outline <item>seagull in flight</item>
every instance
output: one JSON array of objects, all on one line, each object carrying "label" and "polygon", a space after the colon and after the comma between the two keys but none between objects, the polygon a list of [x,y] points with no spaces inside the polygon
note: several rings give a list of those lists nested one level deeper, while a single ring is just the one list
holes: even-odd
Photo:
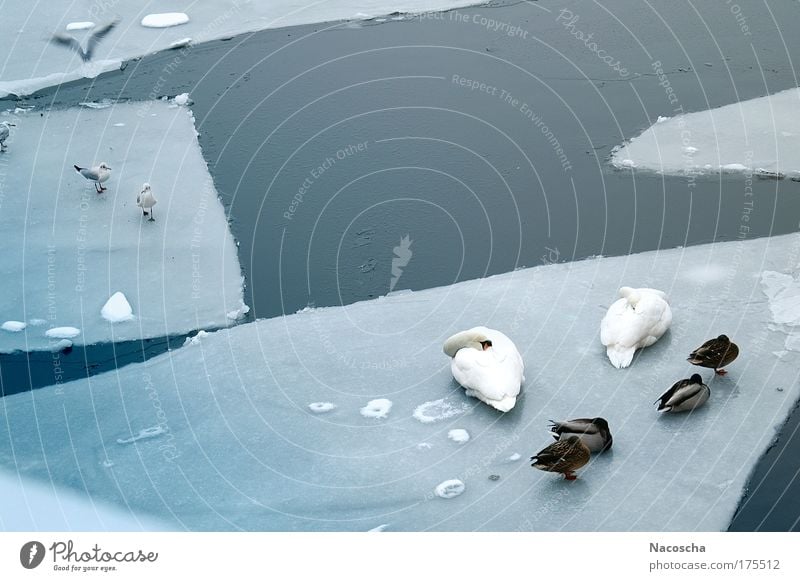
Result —
[{"label": "seagull in flight", "polygon": [[90,61],[97,44],[117,26],[119,20],[115,20],[109,23],[95,27],[91,33],[87,42],[85,51],[77,39],[72,36],[62,33],[58,33],[54,34],[51,40],[53,43],[73,49],[78,53],[84,62]]}]

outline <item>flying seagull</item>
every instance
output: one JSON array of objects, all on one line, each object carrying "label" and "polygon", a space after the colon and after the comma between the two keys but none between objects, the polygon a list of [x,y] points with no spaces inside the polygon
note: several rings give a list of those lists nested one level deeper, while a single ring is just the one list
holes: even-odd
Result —
[{"label": "flying seagull", "polygon": [[62,33],[57,33],[53,35],[51,41],[62,46],[71,48],[79,54],[84,62],[90,61],[97,44],[118,24],[119,20],[115,20],[109,23],[95,27],[91,33],[87,42],[85,51],[77,39],[72,36]]}]

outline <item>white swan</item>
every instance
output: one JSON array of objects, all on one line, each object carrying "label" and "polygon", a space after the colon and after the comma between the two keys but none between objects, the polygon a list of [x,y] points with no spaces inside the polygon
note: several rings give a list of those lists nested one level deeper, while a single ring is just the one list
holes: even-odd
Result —
[{"label": "white swan", "polygon": [[616,368],[624,368],[629,366],[636,350],[654,344],[668,329],[672,321],[672,314],[666,293],[655,289],[623,287],[618,291],[621,298],[611,305],[601,323],[601,343],[607,347],[608,358]]},{"label": "white swan", "polygon": [[507,412],[515,406],[524,378],[524,365],[520,354],[512,341],[505,335],[499,331],[480,326],[456,334],[447,339],[443,347],[444,352],[452,358],[451,370],[456,381],[466,389],[466,394],[477,398],[500,411]]}]

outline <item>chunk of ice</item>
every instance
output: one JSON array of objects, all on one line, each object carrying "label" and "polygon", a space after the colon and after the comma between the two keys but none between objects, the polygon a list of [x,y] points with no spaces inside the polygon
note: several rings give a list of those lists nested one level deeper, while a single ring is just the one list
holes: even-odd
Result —
[{"label": "chunk of ice", "polygon": [[45,336],[52,339],[71,339],[76,337],[81,334],[81,330],[74,327],[66,326],[64,327],[58,327],[49,329],[45,332]]},{"label": "chunk of ice", "polygon": [[448,433],[448,438],[453,441],[460,444],[466,443],[470,440],[470,436],[468,431],[464,429],[451,429]]},{"label": "chunk of ice", "polygon": [[82,21],[78,22],[71,22],[67,24],[65,28],[67,31],[84,30],[90,29],[94,27],[96,23],[89,21]]},{"label": "chunk of ice", "polygon": [[[75,108],[49,111],[44,118],[33,112],[11,116],[16,126],[14,147],[3,155],[11,168],[3,178],[4,199],[0,219],[0,232],[8,239],[25,239],[25,244],[8,245],[0,257],[0,269],[4,274],[4,294],[0,306],[0,321],[47,317],[49,326],[79,326],[83,333],[73,339],[77,344],[132,340],[187,333],[201,326],[222,328],[235,322],[227,314],[244,312],[242,277],[234,240],[197,141],[191,110],[159,102],[117,103],[102,109]],[[137,324],[111,327],[98,313],[109,298],[109,290],[122,290],[135,305]],[[23,334],[0,333],[0,352],[50,349],[49,335],[28,329]],[[71,164],[90,165],[105,161],[114,169],[104,194],[98,195],[91,184],[74,171]],[[159,200],[155,223],[145,221],[135,201],[143,181],[153,184]],[[126,124],[110,132],[111,121]],[[80,138],[76,139],[75,128],[80,127]]]},{"label": "chunk of ice", "polygon": [[[800,167],[800,145],[794,135],[800,134],[800,117],[796,114],[800,88],[794,88],[766,96],[744,101],[709,110],[683,114],[667,119],[661,117],[640,135],[615,149],[612,154],[611,163],[618,167],[634,167],[667,174],[686,174],[708,172],[707,165],[716,168],[710,171],[745,173],[758,166],[773,174],[787,173]],[[686,134],[691,136],[692,146],[685,145]]]},{"label": "chunk of ice", "polygon": [[132,320],[133,318],[132,309],[127,299],[123,293],[118,291],[112,295],[101,309],[101,316],[108,321],[112,323],[117,323]]},{"label": "chunk of ice", "polygon": [[5,331],[15,333],[20,332],[25,329],[27,325],[23,322],[10,320],[3,323],[1,327]]},{"label": "chunk of ice", "polygon": [[142,18],[141,25],[148,28],[163,28],[181,25],[189,22],[189,16],[185,13],[174,12],[176,13],[159,13],[149,14]]},{"label": "chunk of ice", "polygon": [[[779,359],[771,354],[785,349],[787,324],[773,324],[769,302],[762,292],[762,270],[794,277],[800,252],[800,234],[542,266],[402,296],[253,322],[207,334],[200,348],[183,348],[93,378],[5,397],[0,406],[0,466],[44,482],[160,518],[173,528],[196,530],[362,530],[390,521],[392,530],[715,531],[727,529],[750,474],[800,395],[795,352]],[[442,344],[454,329],[470,328],[478,321],[503,331],[514,341],[531,371],[517,407],[506,415],[473,402],[453,380]],[[609,365],[597,335],[605,306],[622,283],[662,289],[668,294],[676,318],[668,336],[638,354],[637,364],[623,371]],[[616,440],[612,455],[599,454],[579,472],[577,484],[531,468],[523,461],[553,441],[548,426],[549,418],[606,417]],[[720,332],[729,334],[742,350],[724,378],[699,368],[713,392],[707,404],[692,414],[662,418],[651,403],[674,382],[694,372],[685,361],[689,351]],[[357,410],[373,398],[389,398],[395,403],[387,420],[365,420],[356,412],[313,417],[307,404],[334,398],[340,410]],[[439,422],[420,422],[411,415],[419,403],[441,399],[469,405],[470,413]],[[433,493],[438,483],[457,478],[467,487],[468,510],[461,510],[461,499],[441,500]],[[729,274],[687,284],[681,273],[698,265],[722,265]],[[450,428],[466,429],[474,438],[458,448],[444,438]],[[165,434],[118,446],[147,426],[164,428]],[[381,361],[401,359],[403,366],[352,365],[352,361]],[[113,448],[113,475],[99,464]],[[569,379],[578,365],[592,385]],[[563,313],[563,289],[572,289],[569,313]],[[445,443],[421,450],[419,443]]]}]

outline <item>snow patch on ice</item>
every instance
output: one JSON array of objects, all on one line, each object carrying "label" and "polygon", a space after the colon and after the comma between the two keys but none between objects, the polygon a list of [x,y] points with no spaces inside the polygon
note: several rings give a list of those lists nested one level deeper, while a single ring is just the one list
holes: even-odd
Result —
[{"label": "snow patch on ice", "polygon": [[366,406],[361,408],[360,411],[361,415],[368,418],[383,419],[387,417],[392,407],[393,403],[390,399],[380,398],[369,401]]},{"label": "snow patch on ice", "polygon": [[133,319],[132,308],[124,294],[118,291],[112,295],[101,309],[101,316],[109,322],[114,323],[129,321]]},{"label": "snow patch on ice", "polygon": [[173,13],[158,13],[146,15],[141,21],[141,25],[148,28],[163,28],[181,25],[189,22],[189,16],[185,13],[175,12]]},{"label": "snow patch on ice", "polygon": [[521,455],[518,453],[514,453],[508,457],[507,460],[511,462],[515,462],[521,459]]},{"label": "snow patch on ice", "polygon": [[450,479],[443,482],[436,486],[435,490],[435,494],[441,498],[448,499],[456,497],[462,494],[465,490],[465,483],[458,479]]},{"label": "snow patch on ice", "polygon": [[158,425],[140,430],[137,434],[125,439],[121,438],[116,439],[118,444],[123,445],[134,443],[140,440],[154,438],[166,433],[165,428],[161,425]]},{"label": "snow patch on ice", "polygon": [[187,37],[171,42],[167,48],[173,49],[182,48],[188,46],[192,43],[192,37]]},{"label": "snow patch on ice", "polygon": [[67,31],[84,30],[93,28],[95,25],[95,23],[90,21],[83,21],[79,22],[71,22],[67,24],[65,28]]},{"label": "snow patch on ice", "polygon": [[421,442],[416,445],[416,448],[420,450],[429,450],[433,448],[432,444],[431,444],[427,442]]},{"label": "snow patch on ice", "polygon": [[105,109],[112,106],[114,102],[107,98],[101,100],[96,102],[80,102],[79,105],[87,108],[94,109]]},{"label": "snow patch on ice", "polygon": [[72,347],[74,343],[68,339],[62,339],[54,343],[49,346],[49,350],[54,353],[61,352]]},{"label": "snow patch on ice", "polygon": [[336,404],[329,402],[315,402],[308,405],[309,409],[314,413],[319,414],[329,412],[337,408]]},{"label": "snow patch on ice", "polygon": [[4,322],[0,328],[5,331],[15,333],[20,332],[26,328],[26,323],[12,320]]},{"label": "snow patch on ice", "polygon": [[800,325],[800,282],[790,275],[772,271],[763,271],[761,277],[763,290],[769,300],[769,305],[774,323],[785,325]]},{"label": "snow patch on ice", "polygon": [[210,334],[204,330],[199,330],[194,336],[186,338],[183,344],[184,346],[193,345],[199,345],[204,337],[208,336]]},{"label": "snow patch on ice", "polygon": [[227,319],[231,321],[235,321],[243,318],[250,311],[250,307],[240,300],[240,308],[227,312],[226,315]]},{"label": "snow patch on ice", "polygon": [[189,93],[183,93],[175,96],[173,99],[174,103],[180,106],[187,106],[190,102],[190,98]]},{"label": "snow patch on ice", "polygon": [[53,339],[71,339],[81,334],[81,330],[75,327],[67,326],[62,327],[58,327],[49,329],[45,333],[46,337]]},{"label": "snow patch on ice", "polygon": [[731,268],[718,264],[710,263],[691,266],[680,272],[680,277],[688,282],[703,284],[716,283],[725,280],[731,273]]},{"label": "snow patch on ice", "polygon": [[466,443],[470,440],[470,436],[467,430],[463,429],[452,429],[448,431],[448,438],[453,441],[460,444]]},{"label": "snow patch on ice", "polygon": [[431,423],[462,415],[470,410],[469,404],[463,401],[457,402],[450,401],[445,398],[426,402],[417,406],[413,413],[413,417],[417,420],[423,423]]},{"label": "snow patch on ice", "polygon": [[378,526],[368,530],[367,532],[384,532],[389,525],[388,523],[386,524],[382,524]]},{"label": "snow patch on ice", "polygon": [[791,275],[773,271],[764,271],[761,275],[762,290],[768,299],[773,322],[779,326],[771,328],[776,331],[781,331],[787,327],[784,349],[791,351],[800,351],[800,323],[800,282]]}]

